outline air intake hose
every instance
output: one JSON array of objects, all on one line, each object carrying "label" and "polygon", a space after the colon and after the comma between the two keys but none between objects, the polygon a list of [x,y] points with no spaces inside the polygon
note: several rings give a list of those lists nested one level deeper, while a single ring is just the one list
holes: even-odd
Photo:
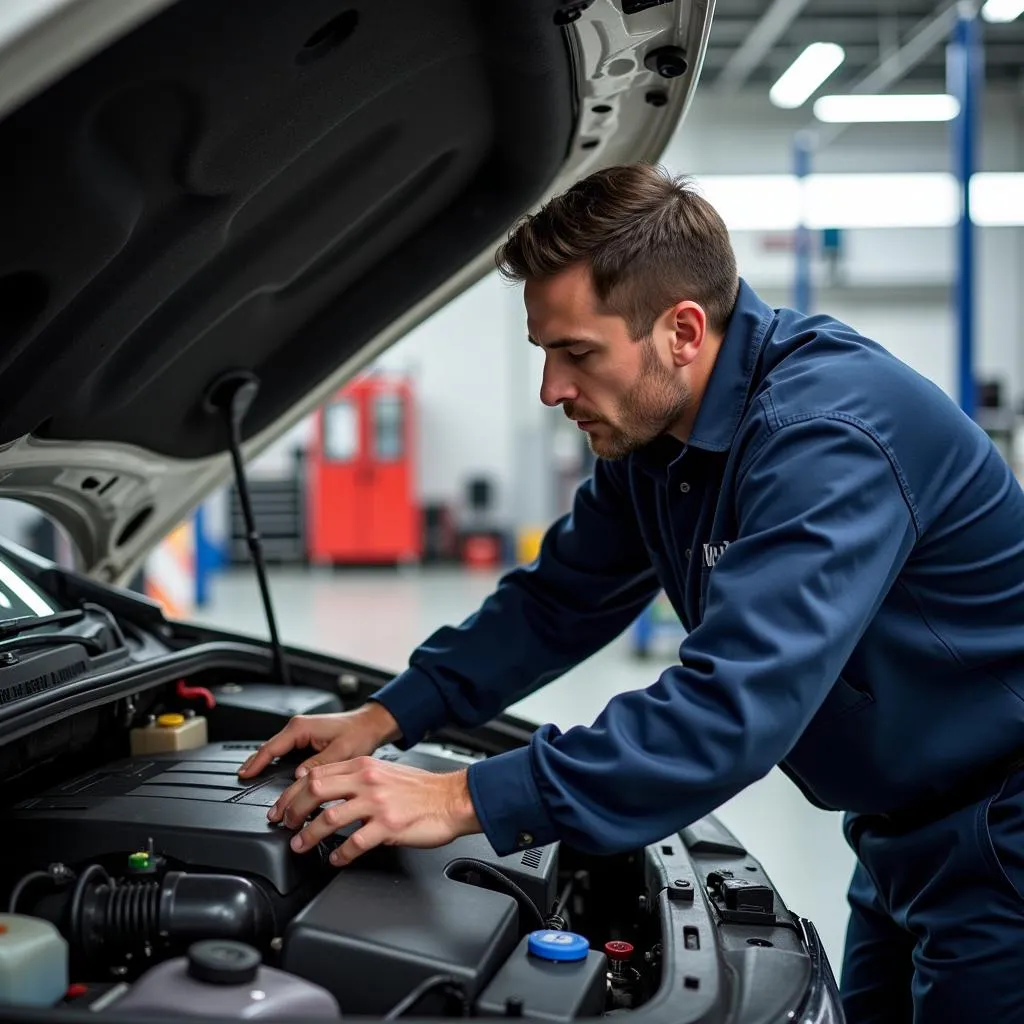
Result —
[{"label": "air intake hose", "polygon": [[136,880],[116,884],[100,865],[92,865],[80,876],[71,901],[69,926],[78,948],[87,958],[103,960],[149,945],[153,950],[179,949],[202,939],[233,939],[264,948],[274,935],[274,916],[266,897],[252,881],[238,876],[168,872],[162,881]]}]

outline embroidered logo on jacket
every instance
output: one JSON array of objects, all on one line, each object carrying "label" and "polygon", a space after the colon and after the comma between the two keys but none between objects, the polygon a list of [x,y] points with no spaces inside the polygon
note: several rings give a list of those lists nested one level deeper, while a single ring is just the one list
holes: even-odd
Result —
[{"label": "embroidered logo on jacket", "polygon": [[718,543],[707,543],[703,544],[703,554],[705,567],[713,568],[721,556],[725,551],[729,545],[730,541],[723,541]]}]

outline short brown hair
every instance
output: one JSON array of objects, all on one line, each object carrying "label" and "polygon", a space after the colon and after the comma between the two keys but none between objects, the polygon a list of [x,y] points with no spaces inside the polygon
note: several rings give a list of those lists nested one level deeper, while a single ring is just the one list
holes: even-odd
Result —
[{"label": "short brown hair", "polygon": [[688,178],[670,176],[664,169],[648,164],[633,164],[601,170],[578,182],[534,214],[520,220],[495,256],[501,276],[515,281],[547,279],[581,262],[589,265],[597,298],[612,312],[624,318],[634,339],[648,337],[658,316],[678,302],[688,298],[704,306],[711,330],[722,331],[732,311],[738,288],[736,260],[726,226],[717,211],[695,191]]}]

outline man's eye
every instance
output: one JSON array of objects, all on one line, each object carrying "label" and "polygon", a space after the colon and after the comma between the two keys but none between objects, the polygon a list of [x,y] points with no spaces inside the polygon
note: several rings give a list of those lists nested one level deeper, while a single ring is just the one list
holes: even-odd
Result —
[{"label": "man's eye", "polygon": [[591,354],[591,350],[586,350],[581,352],[575,352],[569,351],[568,354],[571,361],[575,363],[579,363]]}]

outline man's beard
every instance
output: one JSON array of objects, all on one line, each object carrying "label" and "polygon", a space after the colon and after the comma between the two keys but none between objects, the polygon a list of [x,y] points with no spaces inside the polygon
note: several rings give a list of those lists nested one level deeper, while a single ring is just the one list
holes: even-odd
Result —
[{"label": "man's beard", "polygon": [[587,420],[592,418],[601,425],[599,432],[587,431],[588,442],[592,452],[598,457],[611,460],[620,459],[643,447],[662,434],[678,421],[690,405],[691,393],[689,388],[677,379],[659,361],[650,339],[639,342],[643,347],[640,377],[620,402],[615,424],[599,418],[577,415],[571,403],[566,403],[565,412],[570,418]]}]

